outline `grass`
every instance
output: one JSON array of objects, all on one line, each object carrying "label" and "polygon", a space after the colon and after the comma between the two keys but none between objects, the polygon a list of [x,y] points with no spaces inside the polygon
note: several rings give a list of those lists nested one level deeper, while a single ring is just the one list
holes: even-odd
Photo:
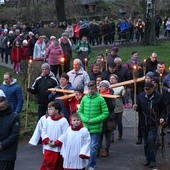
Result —
[{"label": "grass", "polygon": [[[168,69],[170,65],[170,56],[169,58],[170,50],[170,41],[163,41],[165,42],[161,42],[159,45],[155,46],[144,46],[133,44],[131,44],[125,47],[126,46],[120,46],[118,54],[122,58],[123,62],[124,63],[128,61],[130,59],[132,51],[138,51],[142,60],[148,58],[152,52],[156,52],[158,55],[158,61],[162,61],[165,62],[166,67],[168,71]],[[35,127],[37,119],[36,110],[37,112],[37,105],[35,101],[35,98],[31,97],[31,100],[29,104],[28,117],[28,126],[26,130],[25,129],[25,112],[26,106],[24,103],[23,111],[21,114],[21,131],[20,135],[22,139],[27,139],[27,137],[30,137]],[[97,49],[93,50],[93,53],[90,60],[90,63],[93,63],[97,54],[104,53],[105,53],[106,47],[98,47]],[[2,66],[0,66],[0,82],[4,81],[3,80],[3,74],[6,72],[11,71],[10,69]],[[24,90],[24,84],[23,79],[24,81],[24,76],[18,75],[14,75],[14,78],[16,78],[21,86],[22,86]],[[112,46],[108,47],[107,48],[109,53],[112,47]]]},{"label": "grass", "polygon": [[[153,46],[144,46],[133,44],[130,45],[125,47],[120,45],[118,54],[122,59],[124,64],[125,63],[130,59],[132,51],[138,51],[139,54],[142,61],[143,60],[149,58],[150,54],[154,52],[156,52],[158,55],[158,61],[162,61],[165,62],[165,63],[167,70],[170,65],[170,41],[163,41],[165,42],[161,42],[159,45]],[[108,48],[103,47],[103,48],[98,49],[94,51],[93,52],[92,57],[90,61],[91,63],[93,62],[96,55],[101,53],[105,53],[105,50],[108,49],[108,53],[110,51],[112,47]]]}]

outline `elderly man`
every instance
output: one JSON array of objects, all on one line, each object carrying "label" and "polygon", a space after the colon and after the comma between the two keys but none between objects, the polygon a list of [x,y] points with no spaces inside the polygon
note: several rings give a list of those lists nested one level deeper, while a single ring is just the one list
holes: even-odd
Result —
[{"label": "elderly man", "polygon": [[150,71],[154,72],[156,70],[158,62],[157,59],[157,55],[154,51],[146,61],[146,73]]},{"label": "elderly man", "polygon": [[36,94],[38,99],[38,119],[40,119],[44,114],[45,116],[47,108],[48,102],[48,96],[50,92],[48,92],[48,88],[52,88],[58,85],[58,82],[54,75],[50,70],[50,65],[47,63],[43,63],[41,67],[42,72],[40,76],[36,78],[31,88],[28,88],[27,91],[33,94]]},{"label": "elderly man", "polygon": [[88,84],[90,80],[89,76],[85,70],[84,72],[84,69],[82,67],[82,63],[80,59],[75,59],[73,62],[73,70],[69,71],[67,74],[69,77],[69,81],[75,89],[78,85],[80,85],[84,86],[84,90],[85,90],[89,89],[87,88],[87,84]]},{"label": "elderly man", "polygon": [[1,84],[0,88],[5,94],[9,104],[10,104],[12,111],[18,114],[22,111],[23,101],[23,97],[22,90],[20,86],[17,82],[17,80],[12,77],[12,74],[7,72],[7,73],[4,74],[4,81],[2,85]]}]

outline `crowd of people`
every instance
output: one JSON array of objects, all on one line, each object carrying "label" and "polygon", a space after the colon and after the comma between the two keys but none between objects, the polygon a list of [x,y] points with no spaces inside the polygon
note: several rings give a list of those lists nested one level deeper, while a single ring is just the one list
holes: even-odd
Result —
[{"label": "crowd of people", "polygon": [[[158,136],[158,127],[166,124],[170,129],[170,75],[165,68],[165,64],[157,59],[158,55],[154,52],[145,61],[141,61],[140,55],[137,51],[133,51],[130,58],[126,63],[122,63],[122,58],[119,54],[119,48],[114,46],[105,54],[98,54],[90,67],[88,62],[92,50],[91,47],[90,38],[85,29],[81,32],[81,37],[76,43],[75,49],[76,57],[71,65],[72,57],[72,42],[74,42],[69,35],[69,31],[64,32],[59,39],[52,35],[47,43],[45,36],[40,36],[36,33],[29,30],[27,39],[24,39],[20,29],[16,27],[14,36],[12,30],[4,29],[1,36],[11,52],[2,54],[2,63],[5,55],[5,61],[7,64],[9,54],[14,65],[13,69],[17,74],[25,67],[20,62],[22,57],[27,63],[30,58],[36,64],[41,63],[41,74],[35,80],[31,87],[27,88],[27,92],[37,95],[38,113],[38,122],[33,135],[29,143],[36,146],[42,139],[43,149],[43,161],[40,170],[48,169],[57,170],[63,169],[67,170],[74,169],[83,169],[94,170],[96,167],[96,160],[97,156],[106,157],[110,155],[110,145],[114,142],[115,138],[114,132],[118,127],[118,140],[123,140],[123,126],[122,119],[124,108],[128,108],[133,107],[138,113],[139,120],[138,125],[138,139],[137,144],[141,144],[143,139],[146,161],[143,166],[149,166],[154,169],[157,165],[155,147]],[[4,82],[0,87],[0,121],[10,119],[10,128],[1,124],[2,130],[9,132],[0,137],[0,167],[6,166],[8,170],[13,170],[16,157],[16,148],[11,148],[12,144],[17,145],[17,141],[19,132],[19,114],[22,109],[23,101],[22,90],[10,73],[4,73]],[[145,76],[145,80],[137,84],[137,91],[135,91],[133,82],[125,86],[114,87],[119,82],[123,82],[133,79],[134,73],[134,68],[137,68],[137,78]],[[85,28],[89,24],[83,23]],[[134,102],[134,95],[138,96]],[[28,49],[24,51],[24,45]],[[112,98],[117,94],[119,97]],[[74,94],[67,94],[72,91]],[[103,40],[107,42],[108,38]],[[102,141],[105,136],[105,142]],[[127,24],[123,23],[124,27]]]}]

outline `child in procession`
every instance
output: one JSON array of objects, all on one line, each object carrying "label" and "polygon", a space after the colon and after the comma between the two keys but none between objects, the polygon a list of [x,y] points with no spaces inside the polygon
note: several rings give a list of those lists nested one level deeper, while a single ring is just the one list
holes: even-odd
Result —
[{"label": "child in procession", "polygon": [[83,127],[80,117],[77,113],[73,113],[71,117],[71,125],[63,135],[61,135],[56,143],[59,146],[63,145],[62,146],[61,153],[64,159],[64,163],[63,164],[64,170],[85,170],[85,169],[88,165],[88,160],[90,157],[90,134],[87,129],[88,128]]},{"label": "child in procession", "polygon": [[42,130],[42,143],[44,146],[44,159],[42,164],[40,168],[40,170],[63,170],[63,160],[61,155],[60,154],[61,147],[57,146],[56,143],[56,142],[61,135],[66,131],[69,126],[69,125],[66,119],[61,113],[61,105],[58,103],[54,102],[50,102],[48,105],[48,113],[50,116],[48,117],[43,125]]}]

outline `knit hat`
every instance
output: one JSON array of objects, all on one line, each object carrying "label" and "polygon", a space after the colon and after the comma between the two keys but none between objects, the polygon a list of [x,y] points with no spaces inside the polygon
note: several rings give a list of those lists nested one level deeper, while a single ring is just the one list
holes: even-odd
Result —
[{"label": "knit hat", "polygon": [[147,77],[151,77],[149,78],[153,79],[154,73],[150,71],[144,76]]},{"label": "knit hat", "polygon": [[33,36],[34,34],[34,33],[30,31],[28,34],[30,35],[28,36]]},{"label": "knit hat", "polygon": [[50,39],[56,39],[56,37],[55,36],[51,36]]},{"label": "knit hat", "polygon": [[146,82],[144,86],[146,88],[154,88],[154,84],[151,82]]},{"label": "knit hat", "polygon": [[24,45],[28,43],[28,41],[27,40],[23,40],[22,44],[23,42],[23,46]]},{"label": "knit hat", "polygon": [[47,63],[43,63],[45,64],[42,64],[41,68],[47,68],[49,71],[51,69],[49,64]]},{"label": "knit hat", "polygon": [[10,32],[9,30],[9,34],[13,34],[13,33],[12,29]]},{"label": "knit hat", "polygon": [[100,82],[100,87],[103,87],[110,88],[110,83],[106,80],[104,80]]},{"label": "knit hat", "polygon": [[116,52],[116,54],[119,50],[119,48],[117,47],[112,47],[112,49],[111,50]]},{"label": "knit hat", "polygon": [[84,87],[81,85],[77,85],[76,89],[74,90],[79,92],[82,93],[84,92]]}]

